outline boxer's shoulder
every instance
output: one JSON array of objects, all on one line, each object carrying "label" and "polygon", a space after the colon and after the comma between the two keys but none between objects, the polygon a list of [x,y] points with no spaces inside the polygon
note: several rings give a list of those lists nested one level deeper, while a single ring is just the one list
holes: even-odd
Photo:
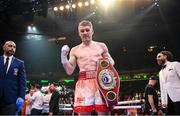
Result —
[{"label": "boxer's shoulder", "polygon": [[97,45],[102,49],[104,50],[102,51],[107,51],[107,47],[105,43],[101,42],[98,42]]},{"label": "boxer's shoulder", "polygon": [[79,45],[72,47],[71,51],[75,51],[81,46]]},{"label": "boxer's shoulder", "polygon": [[72,46],[71,53],[72,54],[78,54],[79,52],[80,51],[81,51],[80,45],[78,45],[73,47]]},{"label": "boxer's shoulder", "polygon": [[105,43],[101,42],[93,41],[94,45],[102,47],[106,46]]}]

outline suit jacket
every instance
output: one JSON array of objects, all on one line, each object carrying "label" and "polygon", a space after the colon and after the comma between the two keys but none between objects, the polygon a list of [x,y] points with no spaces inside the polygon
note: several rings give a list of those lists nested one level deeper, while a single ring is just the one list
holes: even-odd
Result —
[{"label": "suit jacket", "polygon": [[49,112],[53,112],[53,115],[57,115],[59,112],[59,101],[60,95],[58,91],[56,90],[52,93],[51,98],[49,104]]},{"label": "suit jacket", "polygon": [[175,102],[180,101],[180,63],[178,62],[167,62],[166,65],[166,67],[159,72],[160,85],[161,95],[162,104],[167,105],[168,99],[167,94],[170,97],[173,102]]},{"label": "suit jacket", "polygon": [[24,62],[21,60],[14,57],[13,57],[8,71],[6,75],[4,75],[4,57],[2,56],[0,56],[0,102],[2,103],[9,104],[16,103],[17,98],[20,97],[24,99],[25,95],[26,87],[26,75],[25,71]]}]

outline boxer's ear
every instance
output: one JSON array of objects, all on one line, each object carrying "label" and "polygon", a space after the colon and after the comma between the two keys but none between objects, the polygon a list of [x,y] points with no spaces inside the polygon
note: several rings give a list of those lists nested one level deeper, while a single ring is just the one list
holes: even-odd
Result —
[{"label": "boxer's ear", "polygon": [[94,30],[92,28],[92,36],[94,34]]}]

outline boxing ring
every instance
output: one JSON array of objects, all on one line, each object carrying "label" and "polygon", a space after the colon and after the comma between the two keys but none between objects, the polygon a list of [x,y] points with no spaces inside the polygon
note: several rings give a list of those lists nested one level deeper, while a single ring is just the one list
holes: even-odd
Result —
[{"label": "boxing ring", "polygon": [[[130,115],[134,115],[132,116],[137,115],[138,111],[139,110],[143,110],[144,108],[144,100],[132,100],[130,101],[119,101],[117,105],[113,107],[113,110],[127,110],[127,113]],[[73,111],[72,105],[70,104],[59,104],[59,110],[62,111]]]}]

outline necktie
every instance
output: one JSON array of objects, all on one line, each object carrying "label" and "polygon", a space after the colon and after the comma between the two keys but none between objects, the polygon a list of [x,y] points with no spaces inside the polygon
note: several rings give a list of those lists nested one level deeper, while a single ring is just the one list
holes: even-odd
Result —
[{"label": "necktie", "polygon": [[4,65],[4,74],[8,73],[7,72],[7,70],[9,62],[9,56],[8,58],[7,56],[6,61]]},{"label": "necktie", "polygon": [[162,69],[166,68],[166,65],[164,65],[160,68]]}]

